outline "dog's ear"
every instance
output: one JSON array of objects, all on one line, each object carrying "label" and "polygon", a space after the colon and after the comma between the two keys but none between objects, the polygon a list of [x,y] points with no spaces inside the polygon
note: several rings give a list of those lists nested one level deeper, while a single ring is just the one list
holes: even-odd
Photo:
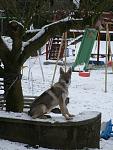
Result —
[{"label": "dog's ear", "polygon": [[60,67],[60,74],[64,74],[64,71],[62,67]]},{"label": "dog's ear", "polygon": [[72,73],[72,68],[70,67],[67,72],[68,73],[71,75]]}]

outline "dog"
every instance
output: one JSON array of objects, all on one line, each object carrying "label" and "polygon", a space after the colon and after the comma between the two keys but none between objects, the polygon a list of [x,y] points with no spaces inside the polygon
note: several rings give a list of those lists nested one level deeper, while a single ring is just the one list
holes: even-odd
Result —
[{"label": "dog", "polygon": [[36,98],[32,104],[31,103],[30,109],[28,113],[33,119],[38,118],[44,118],[41,116],[43,116],[47,113],[51,112],[51,110],[57,106],[58,104],[60,108],[60,110],[62,114],[65,118],[67,120],[73,119],[71,118],[75,116],[71,114],[70,114],[66,105],[65,101],[68,96],[68,89],[71,82],[71,76],[72,72],[71,67],[69,68],[67,72],[64,72],[61,66],[60,68],[60,74],[59,81],[57,82],[50,88],[44,92],[38,97]]}]

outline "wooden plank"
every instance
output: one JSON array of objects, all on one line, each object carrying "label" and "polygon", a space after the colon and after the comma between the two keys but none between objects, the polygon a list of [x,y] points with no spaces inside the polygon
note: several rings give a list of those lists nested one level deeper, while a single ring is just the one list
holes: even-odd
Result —
[{"label": "wooden plank", "polygon": [[[36,97],[37,99],[37,96],[24,96],[24,108],[30,108],[31,103],[35,100]],[[6,106],[6,103],[2,94],[0,97],[0,109],[2,106],[2,108]]]}]

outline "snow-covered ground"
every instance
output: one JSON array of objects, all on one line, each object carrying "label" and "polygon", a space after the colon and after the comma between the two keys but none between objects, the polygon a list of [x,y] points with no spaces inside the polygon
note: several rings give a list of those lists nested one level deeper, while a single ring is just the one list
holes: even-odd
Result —
[{"label": "snow-covered ground", "polygon": [[[108,121],[109,119],[113,119],[113,76],[111,67],[108,68],[107,79],[107,92],[105,92],[105,70],[104,68],[100,68],[95,70],[91,70],[90,73],[90,77],[81,77],[78,72],[74,72],[72,73],[72,77],[71,84],[69,90],[70,103],[68,105],[69,111],[74,114],[77,115],[82,112],[85,111],[97,111],[102,113],[102,122]],[[42,65],[45,60],[45,56],[40,56],[40,60],[38,57],[34,58],[31,58],[24,64],[23,73],[22,83],[24,95],[39,95],[45,90],[51,86],[55,65],[54,64],[46,65]],[[4,140],[0,140],[0,150],[25,150],[29,149],[34,150],[36,149],[31,147],[27,148],[26,144],[12,142]],[[113,137],[108,140],[100,139],[100,149],[105,150],[113,150]],[[59,73],[59,66],[58,65],[57,69],[54,82],[58,81]],[[66,60],[69,61],[74,61],[74,58],[70,57]],[[39,148],[39,150],[48,150],[43,148]],[[41,69],[41,65],[42,67],[44,69]]]}]

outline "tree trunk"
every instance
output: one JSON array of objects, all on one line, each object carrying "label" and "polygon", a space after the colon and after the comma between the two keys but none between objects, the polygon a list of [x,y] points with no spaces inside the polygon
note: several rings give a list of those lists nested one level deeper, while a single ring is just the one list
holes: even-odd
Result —
[{"label": "tree trunk", "polygon": [[8,71],[6,75],[5,74],[4,83],[5,93],[6,107],[6,111],[21,112],[23,111],[24,102],[23,100],[23,96],[21,82],[21,74],[19,73],[12,73]]}]

